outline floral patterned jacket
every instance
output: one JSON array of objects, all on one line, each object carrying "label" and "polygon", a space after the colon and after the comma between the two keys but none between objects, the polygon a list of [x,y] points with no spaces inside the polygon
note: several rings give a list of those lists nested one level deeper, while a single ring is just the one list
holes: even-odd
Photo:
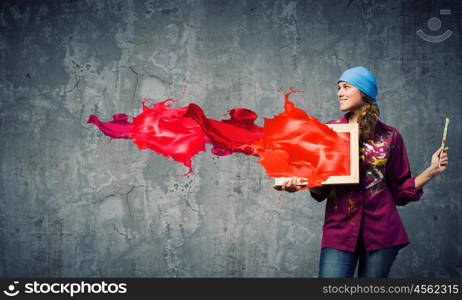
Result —
[{"label": "floral patterned jacket", "polygon": [[[329,185],[323,186],[324,194],[320,195],[310,192],[312,197],[320,202],[327,198],[321,248],[332,248],[350,251],[355,251],[359,237],[362,236],[367,251],[398,246],[402,248],[410,243],[396,206],[402,206],[414,201],[418,201],[423,193],[423,189],[417,191],[415,187],[415,177],[411,177],[410,167],[404,141],[399,131],[393,127],[387,125],[379,120],[376,126],[374,139],[363,143],[360,147],[360,184]],[[326,122],[325,124],[340,123],[348,123],[347,113],[340,118]]]}]

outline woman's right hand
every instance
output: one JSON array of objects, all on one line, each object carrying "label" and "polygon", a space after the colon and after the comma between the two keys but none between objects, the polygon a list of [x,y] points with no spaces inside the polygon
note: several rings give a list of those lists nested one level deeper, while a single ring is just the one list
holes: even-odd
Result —
[{"label": "woman's right hand", "polygon": [[[291,193],[298,191],[302,189],[303,188],[297,185],[299,177],[291,177],[291,178],[284,182],[280,188],[277,189],[280,190],[284,190]],[[317,194],[323,194],[325,191],[325,186],[319,186],[317,187],[309,188],[310,190],[311,191]]]},{"label": "woman's right hand", "polygon": [[284,190],[291,193],[298,191],[301,189],[297,184],[298,182],[298,177],[291,177],[291,178],[284,182],[281,187],[281,190]]}]

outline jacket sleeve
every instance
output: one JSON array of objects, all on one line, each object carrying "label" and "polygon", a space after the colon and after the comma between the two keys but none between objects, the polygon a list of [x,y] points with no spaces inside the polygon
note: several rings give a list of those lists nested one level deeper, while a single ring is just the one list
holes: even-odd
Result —
[{"label": "jacket sleeve", "polygon": [[324,193],[320,194],[314,193],[310,190],[311,197],[316,200],[316,201],[321,202],[327,198],[331,191],[332,186],[322,186],[322,192]]},{"label": "jacket sleeve", "polygon": [[386,182],[394,197],[396,205],[403,206],[412,201],[418,201],[423,194],[424,193],[423,188],[419,191],[416,190],[415,185],[415,177],[412,177],[406,147],[403,139],[400,133],[397,130],[393,138],[389,158],[386,165],[385,176]]}]

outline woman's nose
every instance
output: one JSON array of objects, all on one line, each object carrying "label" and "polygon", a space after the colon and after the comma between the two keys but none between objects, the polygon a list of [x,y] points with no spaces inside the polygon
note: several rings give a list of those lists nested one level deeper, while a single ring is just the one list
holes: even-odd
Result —
[{"label": "woman's nose", "polygon": [[342,89],[339,89],[337,93],[338,98],[339,97],[343,96],[343,92]]}]

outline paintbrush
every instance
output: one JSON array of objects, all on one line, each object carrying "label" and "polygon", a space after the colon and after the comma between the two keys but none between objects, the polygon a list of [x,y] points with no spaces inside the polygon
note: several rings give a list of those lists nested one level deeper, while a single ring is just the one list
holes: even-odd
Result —
[{"label": "paintbrush", "polygon": [[[442,142],[442,146],[441,144],[442,150],[440,153],[440,156],[442,152],[445,152],[446,143],[447,131],[449,120],[450,119],[446,117],[445,120],[445,125],[443,133]],[[440,167],[440,163],[439,161],[438,167]]]}]

